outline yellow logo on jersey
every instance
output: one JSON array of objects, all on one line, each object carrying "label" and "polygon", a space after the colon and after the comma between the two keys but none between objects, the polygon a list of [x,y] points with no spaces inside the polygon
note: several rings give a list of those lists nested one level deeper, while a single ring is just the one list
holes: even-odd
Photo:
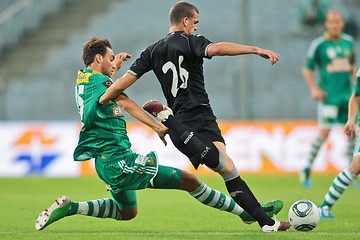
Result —
[{"label": "yellow logo on jersey", "polygon": [[86,73],[79,71],[78,72],[77,80],[76,82],[77,84],[87,82],[89,82],[89,77],[93,75],[92,73]]}]

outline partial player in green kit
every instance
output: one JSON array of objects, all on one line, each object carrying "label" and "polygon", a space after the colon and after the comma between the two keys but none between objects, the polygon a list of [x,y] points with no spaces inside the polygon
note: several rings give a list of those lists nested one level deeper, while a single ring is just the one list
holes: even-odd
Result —
[{"label": "partial player in green kit", "polygon": [[[344,22],[340,12],[331,9],[327,14],[325,25],[326,30],[323,35],[314,40],[311,44],[307,54],[306,63],[303,72],[304,78],[309,88],[312,98],[318,101],[318,124],[320,128],[320,134],[312,144],[305,168],[300,172],[300,182],[306,187],[311,187],[310,174],[313,163],[321,147],[328,137],[331,129],[336,125],[343,125],[347,122],[348,106],[348,100],[351,94],[352,83],[355,78],[357,69],[355,61],[354,42],[352,37],[342,32],[344,26]],[[349,141],[348,148],[348,154],[349,160],[351,162],[354,145],[353,141]],[[315,81],[314,70],[318,66],[319,76],[319,81]]]},{"label": "partial player in green kit", "polygon": [[324,197],[323,201],[320,206],[320,216],[323,218],[334,218],[334,215],[332,215],[331,210],[333,206],[343,194],[351,182],[359,175],[360,171],[360,136],[358,133],[358,129],[360,121],[359,111],[360,101],[360,69],[357,74],[357,78],[355,88],[350,98],[349,103],[349,110],[348,119],[344,129],[345,134],[347,135],[349,139],[356,139],[356,142],[352,161],[349,167],[346,168],[336,176]]},{"label": "partial player in green kit", "polygon": [[[108,104],[100,104],[99,99],[113,83],[112,78],[120,68],[123,61],[131,57],[128,53],[121,53],[115,56],[110,43],[107,39],[99,38],[91,38],[83,45],[83,58],[86,68],[79,70],[76,83],[76,101],[82,124],[78,144],[74,152],[74,161],[83,161],[95,159],[95,166],[98,176],[106,183],[113,198],[105,198],[82,202],[72,202],[68,196],[62,195],[48,208],[41,212],[35,223],[36,229],[41,230],[58,220],[70,215],[81,214],[101,218],[112,218],[118,220],[130,220],[137,216],[137,206],[136,191],[147,188],[170,189],[178,189],[186,191],[193,197],[203,204],[211,207],[238,215],[246,223],[252,223],[256,220],[235,203],[233,199],[222,193],[209,187],[194,175],[176,168],[159,165],[157,154],[153,152],[143,155],[132,152],[126,129],[126,124],[122,111],[124,110],[141,122],[152,128],[166,145],[164,137],[169,131],[164,125],[154,120],[139,106],[124,93]],[[272,217],[282,209],[283,203],[280,199],[261,205],[267,215]]]}]

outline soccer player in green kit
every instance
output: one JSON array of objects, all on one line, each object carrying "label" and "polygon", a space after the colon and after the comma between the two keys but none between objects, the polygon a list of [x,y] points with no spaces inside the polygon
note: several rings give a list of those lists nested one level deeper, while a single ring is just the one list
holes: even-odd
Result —
[{"label": "soccer player in green kit", "polygon": [[348,119],[344,129],[345,134],[347,135],[349,139],[356,139],[356,146],[354,150],[353,157],[351,164],[336,176],[329,188],[328,192],[325,195],[323,201],[320,206],[320,216],[323,218],[334,218],[331,212],[333,206],[342,195],[352,181],[359,175],[360,171],[360,135],[357,134],[358,128],[355,126],[360,123],[360,115],[358,115],[359,111],[360,101],[360,70],[358,70],[355,88],[350,98],[349,103],[349,110]]},{"label": "soccer player in green kit", "polygon": [[[249,223],[255,222],[254,218],[237,205],[233,199],[222,193],[209,187],[194,175],[176,168],[158,165],[158,159],[155,152],[151,152],[146,155],[142,155],[132,152],[130,143],[126,130],[126,123],[121,110],[124,110],[141,122],[152,128],[166,145],[164,137],[168,131],[166,127],[153,119],[138,105],[123,93],[108,104],[100,105],[99,99],[113,83],[111,79],[120,68],[123,61],[131,57],[128,53],[121,53],[115,56],[110,43],[107,39],[97,38],[91,38],[83,46],[83,58],[86,68],[79,70],[76,85],[76,100],[81,119],[82,126],[77,147],[74,152],[74,161],[84,161],[94,158],[96,171],[98,175],[107,185],[113,198],[106,198],[83,202],[73,202],[65,195],[60,196],[49,208],[41,212],[35,223],[36,229],[41,230],[58,220],[70,215],[81,214],[101,218],[112,218],[118,220],[130,220],[137,216],[136,190],[148,188],[169,189],[178,189],[186,191],[193,197],[203,204],[238,215],[244,222]],[[263,204],[262,207],[268,216],[272,216],[280,211],[283,205],[282,201],[277,200]]]},{"label": "soccer player in green kit", "polygon": [[[318,101],[318,122],[320,129],[320,135],[313,142],[306,166],[300,173],[300,180],[304,187],[311,187],[310,174],[312,165],[322,145],[326,140],[329,135],[331,128],[335,125],[343,125],[347,122],[348,106],[348,100],[351,94],[352,82],[355,78],[356,74],[356,68],[353,37],[343,33],[344,22],[340,12],[331,9],[327,14],[325,25],[326,30],[324,34],[312,42],[308,51],[305,68],[303,70],[304,78],[310,90],[312,98]],[[351,161],[354,146],[353,141],[349,141],[348,150],[349,161]],[[314,73],[315,66],[318,66],[320,78],[318,84],[316,83]]]}]

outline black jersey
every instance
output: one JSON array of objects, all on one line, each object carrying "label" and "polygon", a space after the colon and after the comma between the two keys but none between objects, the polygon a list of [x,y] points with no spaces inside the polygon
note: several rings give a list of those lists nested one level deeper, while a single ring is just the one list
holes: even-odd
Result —
[{"label": "black jersey", "polygon": [[209,58],[207,55],[207,48],[212,42],[200,35],[189,35],[182,32],[172,32],[162,39],[146,48],[141,55],[133,64],[130,68],[129,72],[140,78],[146,72],[153,70],[160,83],[168,105],[175,113],[189,110],[202,105],[209,106],[209,99],[205,89],[203,70],[203,58]]}]

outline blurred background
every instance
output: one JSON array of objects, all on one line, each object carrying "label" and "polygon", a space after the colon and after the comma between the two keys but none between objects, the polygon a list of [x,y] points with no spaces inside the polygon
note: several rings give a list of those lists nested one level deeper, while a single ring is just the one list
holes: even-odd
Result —
[{"label": "blurred background", "polygon": [[[109,38],[113,44],[114,52],[126,51],[137,57],[145,47],[164,36],[168,31],[168,9],[177,1],[159,0],[102,0],[0,0],[0,50],[2,60],[0,66],[0,120],[12,121],[21,120],[78,120],[74,99],[74,83],[78,69],[83,67],[82,56],[82,45],[91,35]],[[199,1],[193,1],[200,11],[200,21],[197,32],[215,42],[230,41],[274,50],[281,54],[281,61],[272,66],[266,61],[256,56],[215,58],[204,61],[206,86],[210,96],[211,103],[218,117],[225,120],[240,119],[312,119],[316,118],[315,103],[310,97],[308,89],[301,75],[301,70],[308,47],[311,41],[321,33],[322,27],[301,24],[300,16],[303,0],[277,0],[273,1],[255,0]],[[149,73],[137,84],[128,90],[128,94],[140,103],[153,98],[161,99],[162,94],[153,73]],[[360,2],[356,0],[328,0],[331,7],[340,9],[348,22],[355,25],[350,31],[357,34],[360,23]],[[130,65],[130,60],[116,76],[121,76]]]},{"label": "blurred background", "polygon": [[[27,132],[24,126],[8,127],[19,122],[59,123],[66,128],[73,129],[74,123],[78,124],[79,118],[75,105],[74,88],[77,70],[84,67],[82,60],[82,45],[91,36],[105,37],[112,41],[114,52],[126,51],[132,54],[134,59],[151,43],[165,36],[169,30],[168,14],[170,7],[177,1],[161,0],[37,0],[0,0],[0,120],[4,127],[0,128],[0,137],[15,136],[13,140],[0,140],[0,149],[7,152],[10,147],[34,143],[28,136],[35,136],[43,146],[49,143],[41,130]],[[310,42],[322,33],[323,29],[320,22],[304,20],[304,7],[310,1],[298,0],[276,0],[272,1],[258,0],[244,0],[208,1],[192,0],[200,11],[200,21],[197,32],[215,42],[228,41],[275,50],[281,55],[281,60],[272,67],[268,61],[257,56],[227,57],[216,57],[211,60],[204,60],[206,85],[215,113],[221,121],[280,120],[311,121],[316,120],[316,104],[311,98],[307,87],[301,75],[301,71]],[[347,23],[346,31],[356,38],[356,52],[359,57],[360,0],[317,0],[320,4],[341,10]],[[149,99],[157,99],[164,101],[159,85],[153,73],[147,73],[141,80],[128,90],[127,94],[140,104]],[[75,132],[66,137],[74,139],[64,145],[71,152],[76,143],[78,127]],[[115,77],[119,77],[126,72],[133,60],[129,60]],[[32,162],[31,157],[19,157],[18,152],[8,156],[13,159],[16,154],[20,159]],[[51,156],[40,161],[35,167],[43,164],[56,156]],[[62,127],[56,126],[57,132],[63,132]],[[42,152],[33,146],[33,152]],[[4,163],[0,167],[6,172]],[[65,157],[71,159],[71,153]],[[313,123],[312,131],[316,134]]]}]

